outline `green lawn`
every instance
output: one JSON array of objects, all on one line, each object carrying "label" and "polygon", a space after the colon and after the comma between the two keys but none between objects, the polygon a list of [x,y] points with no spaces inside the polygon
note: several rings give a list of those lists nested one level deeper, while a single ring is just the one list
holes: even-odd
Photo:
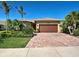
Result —
[{"label": "green lawn", "polygon": [[20,38],[16,37],[9,37],[11,38],[7,38],[1,41],[0,42],[0,48],[24,48],[30,40],[32,38],[30,37],[18,37]]}]

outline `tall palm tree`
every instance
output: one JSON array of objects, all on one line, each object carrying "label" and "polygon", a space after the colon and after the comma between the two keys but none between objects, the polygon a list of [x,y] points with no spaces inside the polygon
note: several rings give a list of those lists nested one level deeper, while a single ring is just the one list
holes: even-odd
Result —
[{"label": "tall palm tree", "polygon": [[[21,6],[17,8],[18,12],[21,16],[21,19],[22,21],[23,19],[25,14],[26,14],[24,10],[23,6]],[[23,21],[22,22],[21,26],[20,24],[21,29],[24,29],[22,28],[24,25]]]},{"label": "tall palm tree", "polygon": [[9,6],[5,1],[2,1],[2,9],[4,10],[6,17],[6,33],[8,29],[7,28],[7,21],[9,18],[10,7]]}]

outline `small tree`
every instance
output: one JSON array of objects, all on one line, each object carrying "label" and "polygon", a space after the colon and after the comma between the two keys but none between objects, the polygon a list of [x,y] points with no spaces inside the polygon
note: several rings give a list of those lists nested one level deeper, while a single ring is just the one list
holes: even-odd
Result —
[{"label": "small tree", "polygon": [[7,25],[8,29],[10,29],[11,31],[12,26],[12,22],[9,18],[7,21]]},{"label": "small tree", "polygon": [[12,21],[14,31],[15,30],[19,30],[19,21],[16,19]]}]

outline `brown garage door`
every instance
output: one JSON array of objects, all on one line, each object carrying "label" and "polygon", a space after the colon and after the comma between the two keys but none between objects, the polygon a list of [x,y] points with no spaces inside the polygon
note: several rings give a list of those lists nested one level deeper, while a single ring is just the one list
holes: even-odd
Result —
[{"label": "brown garage door", "polygon": [[42,32],[58,32],[58,25],[56,24],[40,24],[39,27],[40,28],[39,31]]}]

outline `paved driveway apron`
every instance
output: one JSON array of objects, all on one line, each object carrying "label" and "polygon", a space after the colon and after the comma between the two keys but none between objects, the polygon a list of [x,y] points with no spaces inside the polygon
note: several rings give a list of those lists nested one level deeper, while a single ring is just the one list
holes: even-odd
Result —
[{"label": "paved driveway apron", "polygon": [[73,36],[67,35],[69,34],[59,33],[38,33],[37,35],[33,37],[26,47],[27,49],[27,47],[30,48],[45,47],[52,47],[65,46],[79,46],[79,38]]}]

